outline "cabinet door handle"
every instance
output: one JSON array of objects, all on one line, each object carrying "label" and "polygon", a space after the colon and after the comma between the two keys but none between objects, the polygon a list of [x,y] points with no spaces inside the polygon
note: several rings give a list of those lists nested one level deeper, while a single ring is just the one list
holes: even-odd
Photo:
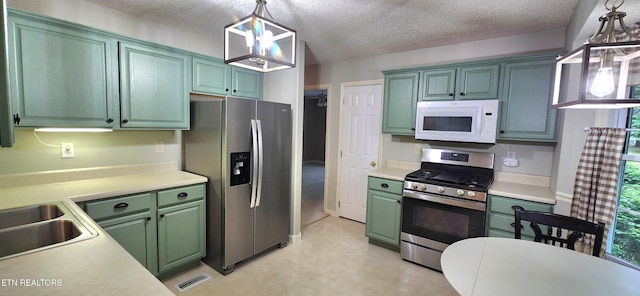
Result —
[{"label": "cabinet door handle", "polygon": [[506,132],[504,130],[500,130],[500,133],[503,134]]},{"label": "cabinet door handle", "polygon": [[449,93],[448,95],[452,97],[454,96],[454,93]]},{"label": "cabinet door handle", "polygon": [[160,218],[164,218],[165,216],[165,214],[160,214],[159,216]]},{"label": "cabinet door handle", "polygon": [[151,217],[147,217],[146,219],[147,221],[151,221]]},{"label": "cabinet door handle", "polygon": [[178,195],[177,193],[177,197],[180,198],[184,198],[188,197],[188,193],[184,192],[180,192]]},{"label": "cabinet door handle", "polygon": [[128,123],[129,120],[127,119],[123,119],[122,122],[123,123],[125,124]]},{"label": "cabinet door handle", "polygon": [[110,118],[105,121],[108,123],[112,123],[114,120],[111,118]]},{"label": "cabinet door handle", "polygon": [[226,87],[225,92],[228,92],[230,90],[227,88]]},{"label": "cabinet door handle", "polygon": [[383,188],[387,188],[390,186],[386,183],[382,183],[381,186]]},{"label": "cabinet door handle", "polygon": [[[515,222],[514,222],[509,225],[514,228],[517,226],[515,226]],[[524,226],[520,225],[520,229],[524,229]]]},{"label": "cabinet door handle", "polygon": [[466,94],[462,92],[460,94],[461,96],[465,96]]},{"label": "cabinet door handle", "polygon": [[397,203],[401,204],[401,201],[399,200],[397,200]]},{"label": "cabinet door handle", "polygon": [[128,204],[123,202],[124,203],[119,203],[114,206],[113,208],[116,209],[123,209],[128,207],[129,206]]},{"label": "cabinet door handle", "polygon": [[20,114],[14,114],[13,117],[13,121],[15,125],[19,125],[21,120],[20,116],[18,115]]},{"label": "cabinet door handle", "polygon": [[234,94],[237,90],[235,89],[233,90]]}]

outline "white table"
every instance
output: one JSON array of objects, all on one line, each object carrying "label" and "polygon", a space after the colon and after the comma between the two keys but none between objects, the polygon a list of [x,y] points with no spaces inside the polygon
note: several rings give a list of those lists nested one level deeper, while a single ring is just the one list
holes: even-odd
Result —
[{"label": "white table", "polygon": [[484,237],[461,240],[446,248],[441,257],[441,262],[443,273],[451,285],[462,295],[534,295],[538,296],[563,295],[640,295],[640,272],[621,265],[575,251],[530,241],[505,238],[493,238]]}]

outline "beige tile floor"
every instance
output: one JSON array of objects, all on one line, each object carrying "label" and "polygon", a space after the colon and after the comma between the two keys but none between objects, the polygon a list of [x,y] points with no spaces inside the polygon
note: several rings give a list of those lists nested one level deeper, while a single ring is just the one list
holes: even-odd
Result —
[{"label": "beige tile floor", "polygon": [[[364,224],[331,216],[302,228],[302,241],[274,251],[238,267],[229,275],[223,276],[204,264],[164,281],[165,285],[177,295],[457,295],[442,274],[402,260],[398,253],[369,244],[364,234]],[[175,289],[174,285],[204,272],[208,273],[212,278],[180,293]]]}]

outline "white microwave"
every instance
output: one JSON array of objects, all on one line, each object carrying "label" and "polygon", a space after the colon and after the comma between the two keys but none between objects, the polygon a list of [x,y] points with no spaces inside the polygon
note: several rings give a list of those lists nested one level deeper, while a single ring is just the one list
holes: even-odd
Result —
[{"label": "white microwave", "polygon": [[417,103],[415,138],[421,140],[455,141],[460,142],[489,143],[495,143],[497,126],[498,108],[499,104],[498,100],[464,100],[462,101],[426,101]]}]

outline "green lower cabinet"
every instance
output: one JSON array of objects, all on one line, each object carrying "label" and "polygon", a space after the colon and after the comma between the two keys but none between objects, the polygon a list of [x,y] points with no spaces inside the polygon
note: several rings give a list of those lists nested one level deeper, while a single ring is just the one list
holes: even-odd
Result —
[{"label": "green lower cabinet", "polygon": [[371,240],[381,242],[388,245],[394,249],[400,246],[401,203],[402,199],[402,181],[388,180],[369,176],[367,200],[367,207],[365,233]]},{"label": "green lower cabinet", "polygon": [[206,246],[205,188],[203,184],[182,187],[170,188],[164,190],[109,198],[81,203],[80,207],[117,242],[139,262],[153,274],[159,277],[167,276],[191,266],[205,256]]},{"label": "green lower cabinet", "polygon": [[[548,212],[553,212],[553,205],[549,204],[529,201],[493,195],[489,195],[488,201],[487,224],[487,235],[491,237],[500,237],[515,238],[515,222],[514,213],[512,206],[517,205],[522,207],[526,210]],[[523,225],[522,236],[525,239],[533,240],[534,234],[528,225]]]},{"label": "green lower cabinet", "polygon": [[205,216],[204,201],[200,201],[164,208],[158,209],[158,253],[159,271],[160,273],[170,270],[183,264],[205,257]]},{"label": "green lower cabinet", "polygon": [[146,212],[138,214],[103,221],[98,223],[101,227],[139,262],[151,272],[156,274],[157,266],[156,228],[154,219],[150,212]]}]

